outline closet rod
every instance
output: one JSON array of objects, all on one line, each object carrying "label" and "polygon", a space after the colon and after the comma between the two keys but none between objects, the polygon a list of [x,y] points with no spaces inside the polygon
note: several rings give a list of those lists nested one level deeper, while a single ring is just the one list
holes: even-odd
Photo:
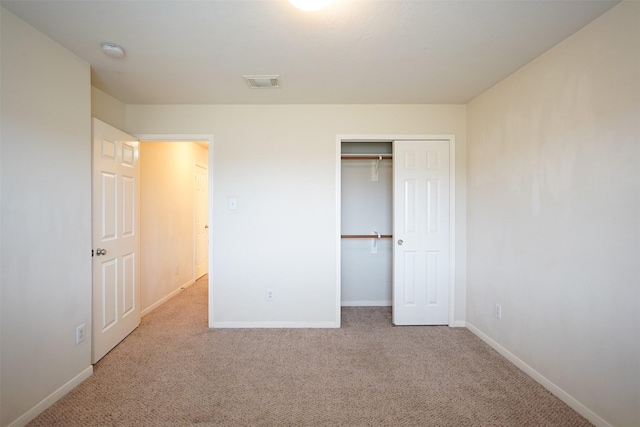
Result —
[{"label": "closet rod", "polygon": [[342,154],[340,159],[361,160],[375,160],[392,159],[392,155],[390,154],[381,154],[377,155],[373,154],[369,155],[354,155]]},{"label": "closet rod", "polygon": [[341,235],[341,238],[366,238],[370,239],[375,238],[391,238],[394,236],[390,235],[384,235],[382,234],[378,236],[378,235],[371,234],[369,235]]}]

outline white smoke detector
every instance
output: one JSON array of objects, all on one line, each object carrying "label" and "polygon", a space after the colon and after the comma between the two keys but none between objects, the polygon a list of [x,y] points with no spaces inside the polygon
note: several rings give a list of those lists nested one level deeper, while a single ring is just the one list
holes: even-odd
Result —
[{"label": "white smoke detector", "polygon": [[123,58],[125,53],[124,50],[121,46],[113,43],[103,43],[102,45],[102,49],[105,54],[111,57],[118,58]]},{"label": "white smoke detector", "polygon": [[254,89],[259,88],[276,88],[280,87],[279,75],[246,75],[242,77],[244,77],[249,87]]}]

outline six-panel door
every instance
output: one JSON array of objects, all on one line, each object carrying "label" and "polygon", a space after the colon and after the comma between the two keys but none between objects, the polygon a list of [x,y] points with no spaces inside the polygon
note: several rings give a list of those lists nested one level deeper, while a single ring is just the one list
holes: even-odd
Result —
[{"label": "six-panel door", "polygon": [[93,278],[92,363],[97,362],[140,324],[140,304],[139,285],[140,281],[139,254],[139,161],[138,156],[139,144],[136,139],[96,119],[93,119],[92,219],[93,235]]},{"label": "six-panel door", "polygon": [[394,204],[394,216],[393,225],[394,247],[393,324],[398,325],[433,325],[448,324],[449,286],[449,240],[450,234],[449,213],[450,207],[449,140],[432,140],[428,141],[393,141]]}]

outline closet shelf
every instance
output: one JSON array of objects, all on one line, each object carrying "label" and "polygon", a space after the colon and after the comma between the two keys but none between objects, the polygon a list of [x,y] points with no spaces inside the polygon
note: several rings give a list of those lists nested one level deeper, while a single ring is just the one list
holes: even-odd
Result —
[{"label": "closet shelf", "polygon": [[392,159],[392,154],[342,154],[340,159],[357,160],[379,160]]},{"label": "closet shelf", "polygon": [[376,238],[391,238],[394,236],[392,235],[388,235],[382,234],[378,235],[372,234],[368,234],[370,235],[341,235],[341,238],[358,238],[362,239],[365,238],[369,239]]}]

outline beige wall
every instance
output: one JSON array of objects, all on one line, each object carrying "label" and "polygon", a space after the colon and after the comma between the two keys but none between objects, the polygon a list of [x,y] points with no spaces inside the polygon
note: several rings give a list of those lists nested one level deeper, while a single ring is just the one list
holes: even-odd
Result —
[{"label": "beige wall", "polygon": [[[91,186],[91,167],[90,74],[89,65],[41,34],[6,10],[2,10],[1,21],[2,112],[1,121],[2,153],[0,175],[2,184],[1,203],[1,275],[0,279],[2,339],[1,358],[0,425],[24,424],[63,394],[91,374]],[[80,324],[86,324],[87,338],[80,344],[75,343],[75,329]]]},{"label": "beige wall", "polygon": [[[621,426],[640,426],[640,238],[640,3],[622,3],[468,105],[468,326],[533,370],[576,407],[586,409],[594,423]],[[502,321],[493,316],[494,303],[502,304]]]},{"label": "beige wall", "polygon": [[126,105],[115,98],[94,87],[91,87],[91,115],[96,118],[120,130],[124,130],[126,126],[126,122],[125,118],[126,114]]},{"label": "beige wall", "polygon": [[[456,135],[458,183],[457,253],[456,260],[458,270],[456,320],[464,321],[465,187],[466,116],[464,106],[316,105],[250,106],[158,106],[128,105],[127,110],[127,131],[134,134],[157,133],[182,134],[214,134],[213,164],[210,169],[214,175],[213,226],[213,269],[212,322],[218,326],[337,326],[339,296],[336,292],[338,253],[336,239],[338,196],[338,169],[336,136],[340,134],[452,134]],[[267,302],[264,294],[268,288],[275,289],[275,301]],[[227,209],[229,197],[237,197],[237,210]]]},{"label": "beige wall", "polygon": [[195,165],[208,167],[208,153],[206,149],[192,142],[142,142],[140,146],[141,188],[141,307],[144,314],[157,306],[183,287],[191,284],[195,281],[194,262],[194,210],[195,206],[194,169]]}]

